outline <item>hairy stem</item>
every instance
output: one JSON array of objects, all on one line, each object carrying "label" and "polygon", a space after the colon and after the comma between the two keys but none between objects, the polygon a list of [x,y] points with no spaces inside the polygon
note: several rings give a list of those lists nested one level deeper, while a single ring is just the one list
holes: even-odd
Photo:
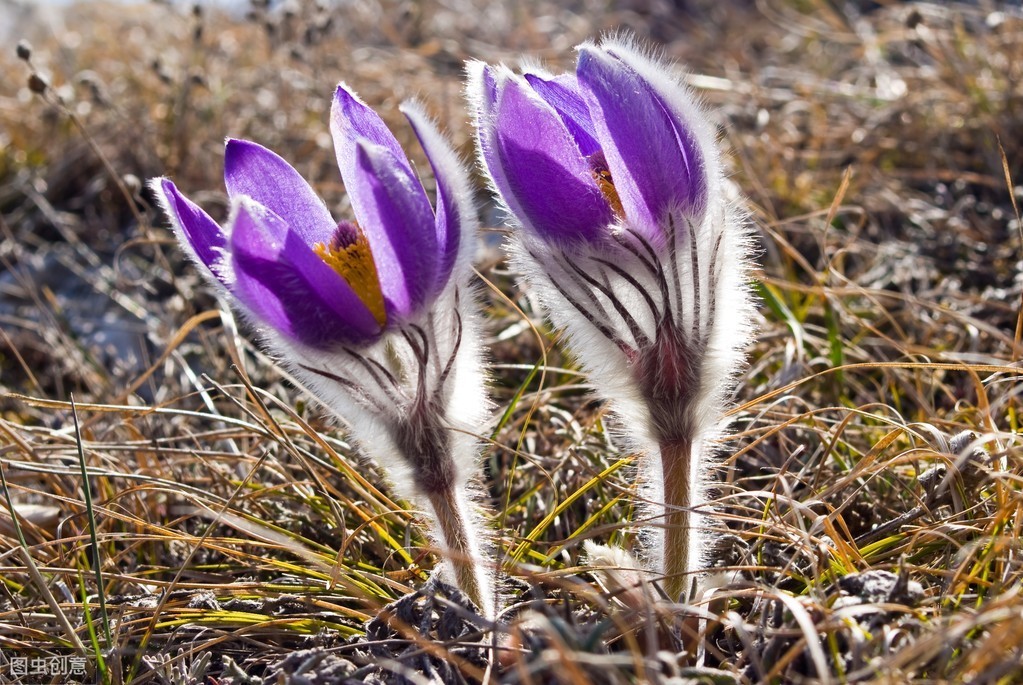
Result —
[{"label": "hairy stem", "polygon": [[489,595],[485,572],[480,568],[475,551],[477,546],[461,506],[462,498],[452,489],[432,492],[427,495],[439,526],[444,549],[453,568],[455,583],[475,605],[489,617],[492,612],[493,601]]},{"label": "hairy stem", "polygon": [[692,519],[693,495],[692,481],[693,451],[691,441],[670,442],[659,445],[663,484],[664,513],[662,522],[664,526],[662,552],[664,581],[663,587],[670,600],[677,601],[682,597],[689,582],[689,572],[693,570],[689,566],[690,554],[693,543]]}]

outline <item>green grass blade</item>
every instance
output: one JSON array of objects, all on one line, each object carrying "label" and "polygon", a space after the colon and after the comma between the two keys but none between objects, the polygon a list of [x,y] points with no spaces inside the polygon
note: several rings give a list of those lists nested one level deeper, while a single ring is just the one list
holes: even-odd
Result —
[{"label": "green grass blade", "polygon": [[105,591],[103,579],[95,513],[80,428],[74,397],[71,395],[70,399],[74,430],[83,484],[83,494],[85,502],[89,529],[92,554],[91,562],[96,576],[97,590],[107,647],[112,647],[112,637],[106,604]]}]

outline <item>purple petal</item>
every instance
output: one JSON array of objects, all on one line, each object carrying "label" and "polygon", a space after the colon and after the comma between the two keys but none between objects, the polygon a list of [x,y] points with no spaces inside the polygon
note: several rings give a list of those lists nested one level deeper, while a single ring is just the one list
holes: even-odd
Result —
[{"label": "purple petal", "polygon": [[[352,182],[359,166],[357,149],[360,142],[367,142],[386,149],[414,181],[412,185],[427,204],[425,193],[420,182],[413,172],[407,156],[393,135],[378,115],[343,84],[337,87],[331,109],[330,124],[338,166],[354,212],[358,218],[367,211],[366,205],[374,203],[373,197],[365,197],[360,193],[364,186]],[[372,226],[363,224],[368,233],[376,229]]]},{"label": "purple petal", "polygon": [[242,140],[228,139],[225,152],[225,181],[230,198],[245,196],[253,199],[280,217],[309,245],[329,239],[336,225],[324,203],[310,186],[291,165],[275,153],[255,143]]},{"label": "purple petal", "polygon": [[325,348],[342,343],[363,343],[374,339],[380,333],[380,326],[367,307],[342,277],[322,260],[296,231],[291,230],[281,217],[243,197],[237,205],[231,228],[231,252],[235,278],[231,290],[238,300],[267,324],[289,337],[316,348]]},{"label": "purple petal", "polygon": [[506,195],[510,207],[529,226],[547,240],[596,240],[614,219],[611,208],[599,189],[590,164],[582,155],[567,127],[552,107],[541,99],[521,78],[509,77],[499,88],[494,125],[494,150],[484,152],[490,167],[499,166],[505,176],[510,196]]},{"label": "purple petal", "polygon": [[407,158],[399,143],[383,121],[377,114],[342,83],[337,87],[331,109],[330,120],[330,127],[341,174],[344,179],[356,165],[356,145],[358,141],[365,140],[388,149],[395,157],[408,163]]},{"label": "purple petal", "polygon": [[638,227],[646,227],[652,237],[657,237],[666,212],[672,209],[702,206],[705,199],[706,187],[702,169],[703,163],[694,138],[644,79],[614,56],[598,48],[583,46],[579,53],[577,76],[626,216]]},{"label": "purple petal", "polygon": [[496,118],[495,112],[498,94],[494,67],[478,61],[469,63],[470,90],[471,96],[477,104],[476,125],[480,148],[489,176],[498,192],[514,215],[518,217],[524,216],[517,200],[513,195],[498,150]]},{"label": "purple petal", "polygon": [[362,139],[356,146],[356,166],[345,180],[347,190],[352,198],[356,216],[371,248],[385,298],[396,312],[407,315],[417,309],[426,301],[436,282],[439,257],[433,210],[418,180],[404,160],[400,160],[387,148]]},{"label": "purple petal", "polygon": [[484,102],[488,111],[492,111],[492,107],[496,104],[498,93],[496,78],[493,68],[489,65],[483,64],[481,74],[481,84]]},{"label": "purple petal", "polygon": [[403,111],[410,123],[425,153],[433,171],[436,184],[436,199],[435,222],[438,262],[438,270],[434,293],[439,293],[447,283],[462,244],[463,226],[472,219],[462,215],[463,210],[458,200],[471,192],[466,184],[465,172],[452,149],[422,111],[417,106],[405,106]]},{"label": "purple petal", "polygon": [[562,74],[552,78],[546,78],[527,72],[524,77],[541,98],[554,108],[562,118],[585,157],[600,152],[600,148],[586,102],[580,93],[577,79],[574,74]]},{"label": "purple petal", "polygon": [[156,180],[151,186],[161,199],[161,203],[171,220],[182,243],[190,249],[196,259],[206,267],[215,278],[225,283],[218,266],[223,260],[223,249],[226,245],[226,238],[221,227],[202,209],[183,195],[170,180],[165,178]]}]

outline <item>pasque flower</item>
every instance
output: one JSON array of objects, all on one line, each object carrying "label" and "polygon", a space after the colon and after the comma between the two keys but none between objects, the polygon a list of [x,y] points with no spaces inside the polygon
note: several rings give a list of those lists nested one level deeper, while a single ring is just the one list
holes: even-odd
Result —
[{"label": "pasque flower", "polygon": [[469,284],[477,225],[466,174],[453,151],[415,103],[402,108],[430,162],[436,183],[435,208],[400,145],[379,117],[342,83],[336,90],[329,121],[337,159],[355,219],[336,221],[308,183],[281,157],[254,142],[228,139],[225,154],[225,179],[232,210],[223,228],[165,178],[151,183],[183,246],[259,332],[266,345],[309,391],[346,423],[366,453],[378,459],[401,494],[425,506],[435,522],[439,546],[446,551],[454,581],[486,612],[493,612],[490,582],[481,557],[481,534],[471,494],[476,474],[476,440],[471,437],[487,414],[472,291]]},{"label": "pasque flower", "polygon": [[696,513],[715,437],[749,336],[751,309],[746,285],[748,244],[743,214],[728,195],[711,124],[671,67],[647,56],[628,41],[613,39],[580,45],[575,73],[553,74],[531,69],[520,75],[503,66],[471,63],[469,92],[475,108],[480,156],[494,187],[520,228],[511,243],[512,258],[536,290],[552,321],[568,332],[570,344],[601,393],[612,401],[641,451],[645,483],[654,506],[650,564],[664,576],[664,589],[673,600],[681,596],[699,562],[704,540]]}]

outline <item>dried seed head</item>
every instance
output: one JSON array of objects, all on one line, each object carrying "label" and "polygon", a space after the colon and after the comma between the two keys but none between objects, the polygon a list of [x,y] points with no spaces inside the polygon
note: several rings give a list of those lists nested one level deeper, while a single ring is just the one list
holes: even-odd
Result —
[{"label": "dried seed head", "polygon": [[122,182],[133,196],[137,196],[142,188],[141,180],[136,175],[129,173],[122,175]]},{"label": "dried seed head", "polygon": [[29,74],[28,83],[28,87],[33,93],[40,94],[44,93],[49,88],[49,84],[43,77],[36,73]]},{"label": "dried seed head", "polygon": [[30,43],[25,40],[20,40],[16,47],[16,52],[18,59],[22,60],[27,62],[31,58],[32,48]]}]

